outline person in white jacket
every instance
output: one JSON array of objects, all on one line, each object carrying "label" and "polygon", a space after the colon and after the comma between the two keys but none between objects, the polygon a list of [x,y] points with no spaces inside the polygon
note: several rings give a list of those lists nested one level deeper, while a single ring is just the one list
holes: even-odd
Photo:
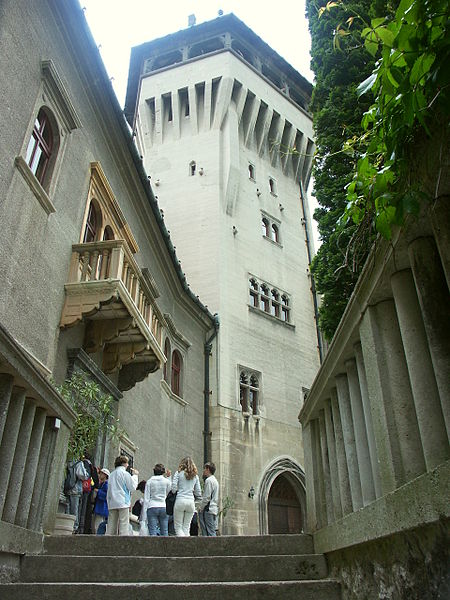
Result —
[{"label": "person in white jacket", "polygon": [[153,470],[154,474],[146,483],[144,497],[144,509],[147,515],[149,535],[154,536],[158,535],[158,526],[160,536],[168,536],[168,524],[169,516],[166,512],[166,498],[171,488],[170,471],[167,472],[163,464],[159,463],[155,465]]},{"label": "person in white jacket", "polygon": [[131,493],[137,488],[138,482],[138,471],[135,469],[130,469],[132,474],[127,471],[128,463],[128,458],[125,456],[120,456],[115,459],[115,470],[110,474],[108,482],[107,502],[108,506],[108,521],[106,535],[129,535],[129,511],[131,504]]},{"label": "person in white jacket", "polygon": [[201,489],[199,480],[197,467],[190,457],[182,459],[172,481],[172,492],[177,492],[173,513],[175,534],[178,536],[190,536],[190,525],[194,514],[195,508],[194,500],[201,500]]}]

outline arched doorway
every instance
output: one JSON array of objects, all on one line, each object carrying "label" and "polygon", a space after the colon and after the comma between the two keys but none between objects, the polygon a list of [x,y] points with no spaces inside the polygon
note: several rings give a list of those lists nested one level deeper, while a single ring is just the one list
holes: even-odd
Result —
[{"label": "arched doorway", "polygon": [[[259,526],[259,531],[262,536],[271,533],[277,533],[282,531],[273,531],[281,528],[281,522],[284,522],[283,533],[288,529],[290,533],[302,533],[306,518],[306,507],[305,476],[302,467],[289,456],[280,456],[267,466],[258,486]],[[277,511],[279,515],[278,521],[276,517]]]},{"label": "arched doorway", "polygon": [[268,499],[268,534],[297,534],[302,532],[303,526],[302,527],[303,518],[301,506],[299,499],[293,486],[289,479],[285,474],[280,474],[274,481],[270,489]]}]

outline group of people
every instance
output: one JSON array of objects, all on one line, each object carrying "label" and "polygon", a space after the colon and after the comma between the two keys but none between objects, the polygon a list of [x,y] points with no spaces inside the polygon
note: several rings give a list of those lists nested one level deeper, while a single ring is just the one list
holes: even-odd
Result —
[{"label": "group of people", "polygon": [[[69,498],[69,512],[75,515],[74,533],[92,533],[87,522],[93,517],[86,509],[90,503],[92,508],[95,533],[110,535],[130,535],[130,521],[131,495],[136,490],[142,491],[143,497],[136,503],[140,508],[138,515],[141,527],[141,535],[159,536],[169,536],[169,525],[173,524],[174,534],[178,536],[189,536],[195,512],[203,536],[216,536],[219,507],[219,485],[215,475],[216,468],[213,462],[206,462],[203,468],[204,487],[202,492],[197,466],[189,456],[182,459],[173,477],[163,464],[157,463],[153,469],[153,476],[138,483],[138,471],[130,467],[127,456],[121,455],[116,458],[113,472],[106,469],[95,469],[87,456],[71,466],[76,474],[77,481],[72,491],[67,494]],[[169,499],[174,499],[172,518]],[[90,480],[92,489],[87,490],[86,480]]]}]

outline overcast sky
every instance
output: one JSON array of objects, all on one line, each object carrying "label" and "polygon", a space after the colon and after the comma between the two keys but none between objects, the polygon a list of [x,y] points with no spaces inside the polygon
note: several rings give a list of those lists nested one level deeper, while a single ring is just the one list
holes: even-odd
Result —
[{"label": "overcast sky", "polygon": [[85,7],[85,14],[97,44],[101,45],[100,52],[110,77],[114,77],[113,84],[120,103],[124,104],[130,49],[134,46],[188,27],[188,15],[195,14],[197,24],[216,18],[220,9],[226,14],[232,12],[304,76],[312,82],[313,76],[309,68],[310,58],[310,39],[305,14],[305,0],[278,0],[271,2],[263,0],[165,0],[156,2],[151,0],[80,0],[81,6]]}]

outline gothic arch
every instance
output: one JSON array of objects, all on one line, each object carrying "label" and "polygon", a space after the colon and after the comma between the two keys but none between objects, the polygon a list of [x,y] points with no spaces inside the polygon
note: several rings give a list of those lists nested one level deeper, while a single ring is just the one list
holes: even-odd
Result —
[{"label": "gothic arch", "polygon": [[258,502],[259,506],[259,532],[262,536],[268,534],[268,499],[270,490],[273,483],[278,476],[282,474],[287,477],[295,490],[300,504],[304,524],[306,521],[306,504],[305,475],[303,470],[299,464],[295,462],[292,458],[286,456],[284,457],[279,457],[269,464],[265,471],[259,484]]}]

